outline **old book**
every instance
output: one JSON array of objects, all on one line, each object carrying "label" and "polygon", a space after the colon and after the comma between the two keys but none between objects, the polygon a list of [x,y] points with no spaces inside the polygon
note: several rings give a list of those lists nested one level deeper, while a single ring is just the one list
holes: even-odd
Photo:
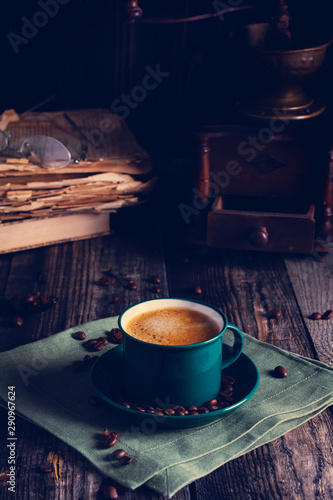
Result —
[{"label": "old book", "polygon": [[[5,133],[10,139],[10,149],[3,152],[0,158],[0,253],[8,252],[66,241],[91,237],[109,232],[108,221],[108,214],[126,206],[130,206],[142,203],[149,199],[157,181],[153,174],[149,156],[137,141],[135,137],[120,118],[106,110],[73,110],[48,113],[25,113],[13,122],[9,122]],[[26,158],[14,157],[13,152],[19,152],[23,140],[34,135],[45,135],[53,137],[66,146],[73,160],[77,159],[79,163],[71,162],[61,169],[43,168]],[[86,159],[80,160],[80,149],[83,143],[86,147]]]},{"label": "old book", "polygon": [[0,254],[17,251],[69,241],[82,240],[112,233],[109,224],[109,213],[104,212],[102,213],[74,213],[52,217],[44,217],[4,223],[0,224]]}]

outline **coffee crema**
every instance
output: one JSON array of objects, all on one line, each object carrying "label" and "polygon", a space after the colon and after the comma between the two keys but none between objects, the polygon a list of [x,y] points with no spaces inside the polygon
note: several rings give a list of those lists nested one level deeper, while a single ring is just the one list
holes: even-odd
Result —
[{"label": "coffee crema", "polygon": [[219,334],[221,330],[217,322],[204,313],[189,308],[179,307],[168,307],[142,313],[129,320],[125,329],[128,334],[137,339],[145,342],[164,345],[187,345],[194,344],[209,340]]}]

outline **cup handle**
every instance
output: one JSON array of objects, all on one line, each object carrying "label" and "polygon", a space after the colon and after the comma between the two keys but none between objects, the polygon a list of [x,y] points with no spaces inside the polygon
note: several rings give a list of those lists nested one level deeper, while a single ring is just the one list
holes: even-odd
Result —
[{"label": "cup handle", "polygon": [[244,343],[244,338],[242,333],[237,326],[233,324],[228,322],[226,328],[232,330],[234,334],[234,342],[232,346],[228,346],[228,351],[223,355],[223,359],[222,363],[224,369],[230,365],[237,360],[241,353],[243,349]]}]

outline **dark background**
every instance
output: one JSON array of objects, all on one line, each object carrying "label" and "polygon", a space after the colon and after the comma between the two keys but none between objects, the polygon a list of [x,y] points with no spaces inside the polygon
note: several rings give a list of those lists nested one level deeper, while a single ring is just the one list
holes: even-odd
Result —
[{"label": "dark background", "polygon": [[[0,111],[10,108],[22,112],[53,94],[56,98],[40,110],[98,107],[110,108],[112,102],[141,83],[148,65],[154,69],[158,63],[162,71],[170,73],[156,89],[149,92],[146,99],[130,112],[127,121],[145,147],[152,153],[159,156],[186,156],[186,142],[182,133],[189,120],[208,108],[219,110],[250,85],[250,75],[245,71],[239,54],[229,36],[230,30],[243,25],[251,16],[240,13],[225,16],[223,23],[219,18],[185,24],[151,25],[145,24],[127,25],[123,22],[122,9],[123,2],[119,0],[60,0],[68,4],[58,6],[58,13],[52,17],[25,43],[19,43],[16,54],[8,36],[9,32],[21,36],[26,17],[31,22],[36,12],[43,10],[37,0],[26,2],[16,0],[6,3],[0,20],[2,75],[1,82]],[[289,4],[293,19],[295,33],[301,34],[307,44],[326,42],[333,33],[333,4],[327,1],[307,2],[292,0]],[[186,15],[214,11],[214,3],[202,0],[173,0],[166,2],[151,0],[141,0],[140,5],[146,16]],[[310,82],[311,90],[331,106],[332,69],[332,50],[330,47],[324,66]],[[264,13],[273,2],[256,0],[260,12]]]}]

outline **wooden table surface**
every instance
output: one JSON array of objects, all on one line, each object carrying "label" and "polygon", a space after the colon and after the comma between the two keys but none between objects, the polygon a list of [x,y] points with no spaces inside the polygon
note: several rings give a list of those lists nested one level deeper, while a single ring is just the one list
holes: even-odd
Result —
[{"label": "wooden table surface", "polygon": [[[325,264],[310,257],[228,251],[207,253],[183,248],[171,223],[165,215],[161,217],[153,205],[132,212],[124,218],[112,218],[117,231],[112,235],[79,242],[69,243],[0,256],[0,297],[9,298],[19,293],[40,291],[42,295],[56,295],[60,301],[48,311],[28,317],[22,327],[8,327],[1,321],[0,350],[6,350],[45,337],[67,328],[100,318],[117,315],[126,307],[140,300],[155,297],[147,280],[152,274],[161,276],[160,297],[177,296],[197,298],[190,290],[197,284],[202,288],[201,299],[222,308],[230,321],[254,337],[277,346],[333,365],[333,321],[310,321],[307,316],[317,310],[322,312],[333,307],[333,261],[331,257]],[[333,413],[331,407],[303,425],[280,438],[224,465],[207,476],[184,488],[174,496],[174,500],[309,499],[333,499]],[[77,452],[46,431],[22,419],[17,419],[17,500],[93,500],[101,498],[102,475],[90,463]],[[96,282],[113,265],[123,274],[134,278],[139,286],[134,292],[113,286],[105,288]],[[63,460],[60,477],[39,472],[39,464],[45,462],[50,451],[60,455]],[[126,500],[157,499],[162,497],[145,487],[132,491],[118,486],[119,497]],[[2,425],[0,459],[0,471],[7,468],[6,433],[7,413],[1,409],[0,414]],[[0,484],[0,497],[4,500],[15,498],[5,484]],[[280,309],[283,314],[282,319],[267,319],[267,313],[274,308]],[[120,301],[110,305],[111,293],[119,294]],[[183,257],[189,255],[189,262],[184,262]]]}]

